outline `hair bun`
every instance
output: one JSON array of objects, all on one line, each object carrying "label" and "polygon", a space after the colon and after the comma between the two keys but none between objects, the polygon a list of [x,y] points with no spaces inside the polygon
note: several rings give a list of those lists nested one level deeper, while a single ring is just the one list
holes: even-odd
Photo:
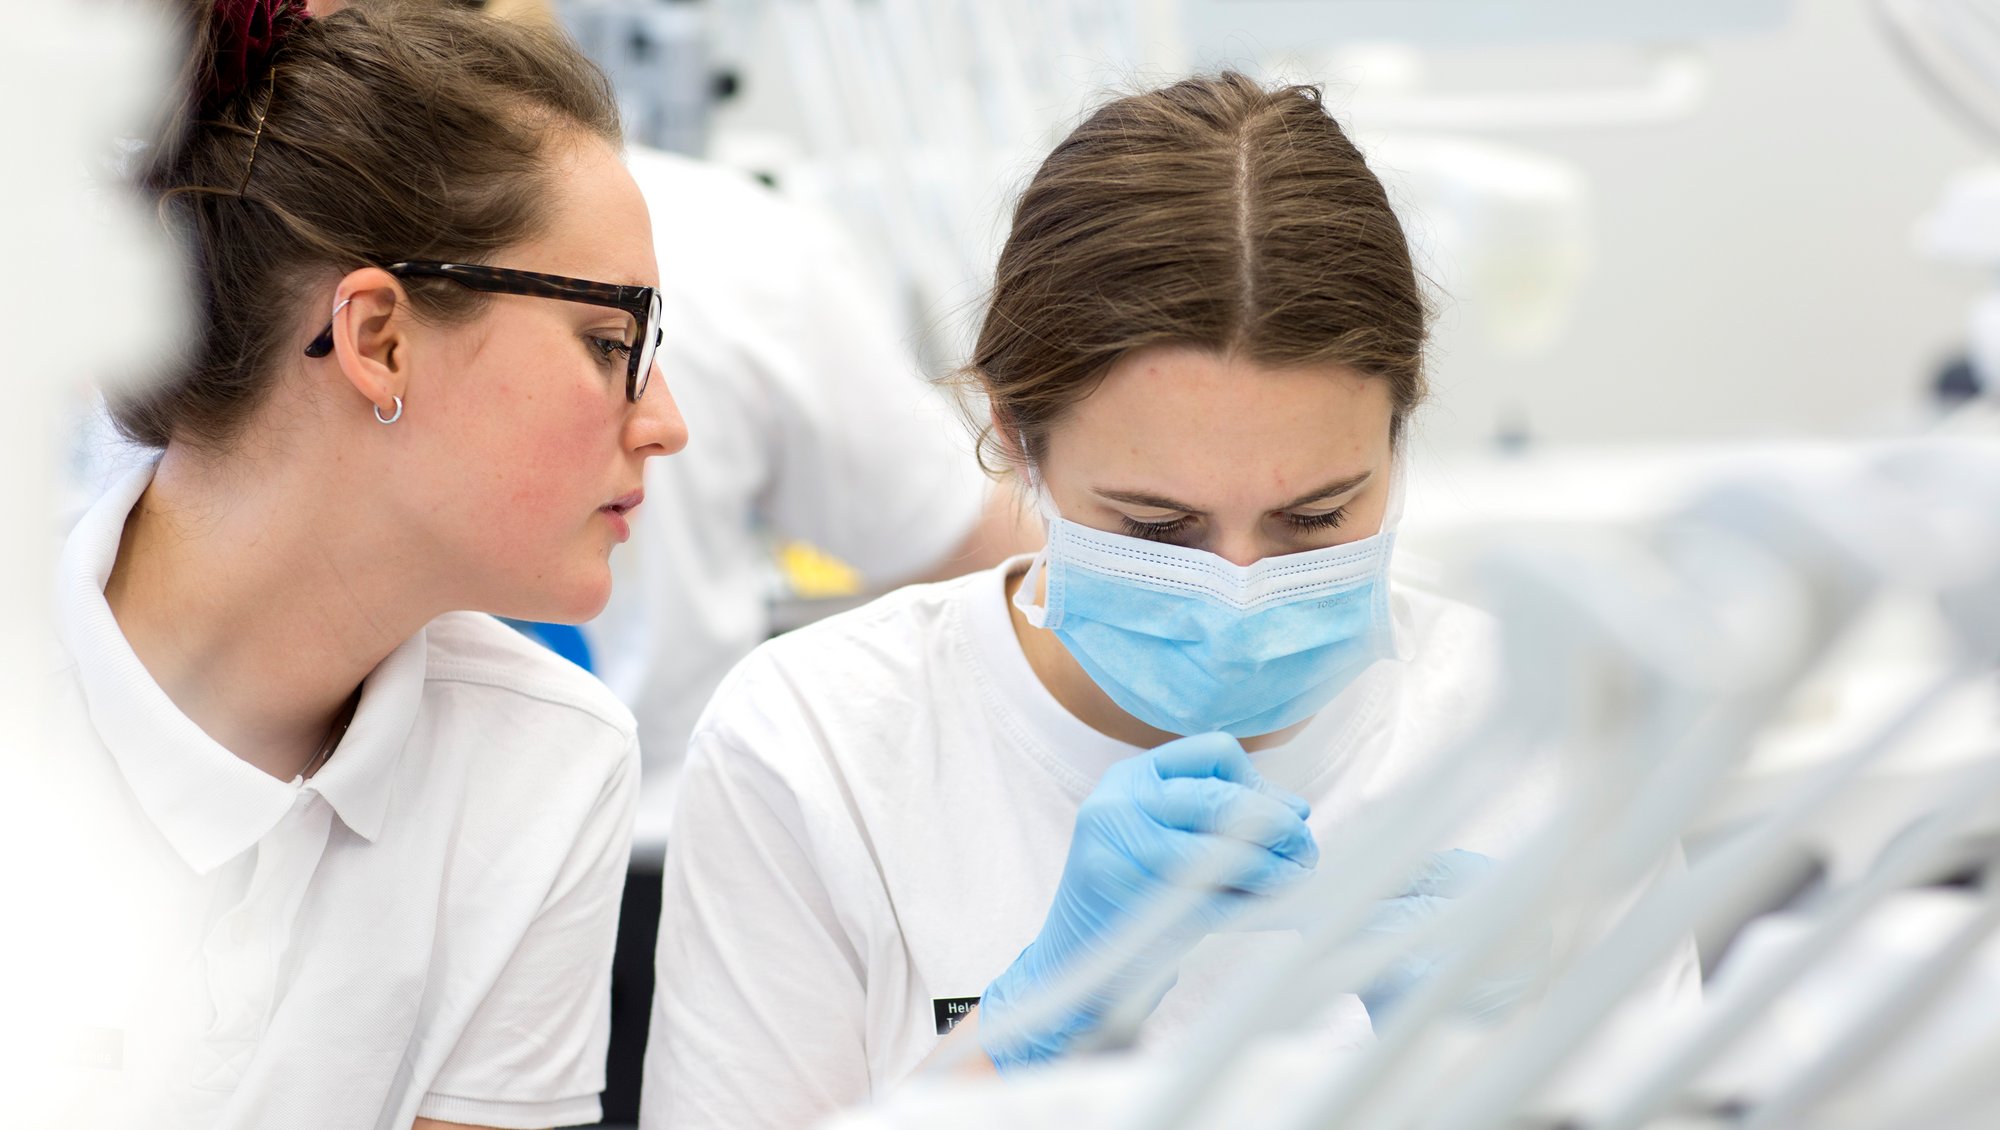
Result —
[{"label": "hair bun", "polygon": [[212,12],[208,39],[211,52],[211,62],[201,94],[204,104],[214,105],[243,91],[254,79],[262,76],[287,37],[310,17],[303,0],[216,0]]}]

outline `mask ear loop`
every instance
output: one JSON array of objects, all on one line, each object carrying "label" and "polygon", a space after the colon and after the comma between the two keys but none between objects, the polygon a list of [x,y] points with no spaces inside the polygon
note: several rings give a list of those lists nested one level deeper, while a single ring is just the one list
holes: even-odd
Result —
[{"label": "mask ear loop", "polygon": [[1022,477],[1038,511],[1045,521],[1051,525],[1063,519],[1038,469],[1027,454],[1028,446],[1024,436],[1016,436],[1016,442],[1022,461]]},{"label": "mask ear loop", "polygon": [[1043,628],[1047,626],[1048,610],[1046,606],[1034,604],[1043,572],[1044,560],[1047,552],[1046,548],[1032,559],[1012,598],[1013,606],[1022,613],[1032,627]]},{"label": "mask ear loop", "polygon": [[1386,534],[1393,534],[1399,526],[1404,512],[1410,463],[1407,452],[1407,436],[1392,454],[1391,470],[1391,491],[1380,532]]},{"label": "mask ear loop", "polygon": [[1029,566],[1013,596],[1012,602],[1034,628],[1046,628],[1049,610],[1046,605],[1033,604],[1046,570],[1051,546],[1058,535],[1058,523],[1063,521],[1045,482],[1027,453],[1028,449],[1025,437],[1017,435],[1016,442],[1022,458],[1022,477],[1047,530],[1045,545],[1031,560]]},{"label": "mask ear loop", "polygon": [[1392,567],[1398,528],[1404,513],[1411,463],[1407,451],[1408,439],[1405,435],[1391,457],[1391,493],[1378,536],[1386,543],[1376,584],[1375,631],[1379,633],[1386,656],[1399,661],[1407,661],[1413,657],[1413,642],[1409,631],[1397,623],[1392,600]]}]

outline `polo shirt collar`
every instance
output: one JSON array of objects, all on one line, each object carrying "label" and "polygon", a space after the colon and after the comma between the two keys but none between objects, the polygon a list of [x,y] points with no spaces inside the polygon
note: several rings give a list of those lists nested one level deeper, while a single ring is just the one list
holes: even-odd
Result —
[{"label": "polo shirt collar", "polygon": [[319,791],[350,830],[372,843],[380,833],[391,804],[396,771],[419,712],[427,667],[426,634],[420,630],[389,654],[365,680],[353,720],[334,753],[305,786]]},{"label": "polo shirt collar", "polygon": [[62,638],[74,662],[94,730],[111,753],[140,806],[178,854],[197,874],[205,874],[256,844],[282,820],[305,792],[319,792],[351,831],[371,841],[380,833],[391,799],[396,767],[413,726],[420,702],[426,661],[422,631],[400,646],[367,677],[353,721],[334,754],[313,780],[279,781],[235,756],[188,719],[151,677],[122,634],[103,595],[129,513],[152,479],[152,464],[128,475],[100,498],[71,533],[61,556],[56,605]]}]

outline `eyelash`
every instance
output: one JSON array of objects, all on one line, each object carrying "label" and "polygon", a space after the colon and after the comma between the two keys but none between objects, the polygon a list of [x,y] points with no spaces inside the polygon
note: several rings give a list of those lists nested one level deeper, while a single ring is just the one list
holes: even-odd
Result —
[{"label": "eyelash", "polygon": [[586,340],[590,349],[597,355],[600,364],[608,368],[611,367],[613,355],[630,354],[631,346],[619,341],[589,335]]},{"label": "eyelash", "polygon": [[1121,514],[1121,522],[1126,532],[1130,535],[1156,541],[1166,541],[1192,523],[1192,518],[1184,516],[1168,522],[1156,523],[1141,522]]},{"label": "eyelash", "polygon": [[1310,515],[1288,515],[1287,519],[1298,529],[1305,531],[1315,531],[1336,528],[1341,525],[1347,515],[1343,506],[1322,514]]},{"label": "eyelash", "polygon": [[[1194,521],[1186,515],[1168,522],[1154,523],[1141,522],[1126,516],[1121,516],[1122,525],[1128,534],[1149,540],[1168,541]],[[1312,532],[1336,528],[1341,525],[1346,516],[1344,507],[1321,514],[1309,515],[1286,515],[1286,521],[1299,531]]]}]

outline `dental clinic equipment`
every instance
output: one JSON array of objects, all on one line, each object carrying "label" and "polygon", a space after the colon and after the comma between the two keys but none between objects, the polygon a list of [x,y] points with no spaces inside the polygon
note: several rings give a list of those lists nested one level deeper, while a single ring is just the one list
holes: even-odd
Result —
[{"label": "dental clinic equipment", "polygon": [[[1272,966],[1245,970],[1241,986],[1185,1046],[1086,1060],[980,1092],[1018,1126],[1066,1126],[1097,1112],[1122,1130],[1215,1126],[1471,1129],[1523,1125],[1638,1128],[1706,1124],[1880,1126],[1930,1123],[1861,1120],[1870,1111],[1952,1111],[2000,1101],[2000,1080],[1974,1071],[1971,1054],[1929,1058],[1930,1088],[1914,1087],[1906,1045],[1937,1040],[1938,1017],[1970,990],[2000,991],[1981,971],[2000,967],[2000,890],[1935,886],[1957,872],[1982,873],[2000,852],[2000,695],[2000,447],[1938,439],[1884,449],[1745,462],[1673,512],[1633,528],[1551,537],[1496,530],[1478,576],[1503,624],[1509,682],[1478,742],[1453,752],[1322,843],[1316,878],[1271,911],[1302,934],[1301,946]],[[1808,688],[1866,646],[1873,613],[1893,602],[1931,610],[1933,653],[1891,711],[1842,731],[1828,752],[1748,810],[1735,796]],[[1460,897],[1393,937],[1364,934],[1368,911],[1478,807],[1488,786],[1554,751],[1579,783],[1554,821]],[[1696,938],[1711,955],[1769,922],[1792,923],[1783,960],[1752,963],[1752,944],[1724,952],[1718,990],[1701,1009],[1634,1028],[1621,1007],[1657,967]],[[1883,775],[1937,740],[1926,725],[1968,694],[1988,704],[1981,727],[1962,735],[1967,752],[1933,768],[1881,818],[1904,830],[1886,844],[1848,845],[1838,806],[1867,802]],[[1428,972],[1376,1022],[1376,1043],[1324,1057],[1292,1029],[1300,1019],[1415,954]],[[1881,967],[1866,993],[1820,971],[1855,959],[1910,902],[1942,890],[1965,908],[1938,928],[1924,960]],[[930,1078],[846,1126],[907,1126],[955,1106],[950,1086]],[[1766,1054],[1785,1014],[1808,1006],[1844,1019],[1831,1033],[1786,1057]],[[1533,982],[1521,1001],[1476,1017],[1480,985],[1510,972]],[[1685,870],[1658,866],[1689,833],[1712,841]],[[1620,891],[1637,891],[1620,911],[1606,911]],[[1118,1047],[1130,1031],[1104,1033],[1100,1045]]]},{"label": "dental clinic equipment", "polygon": [[[769,175],[781,191],[836,214],[902,299],[920,360],[933,374],[949,371],[965,357],[969,325],[1005,227],[993,220],[1055,139],[1104,95],[1196,68],[1230,67],[1265,76],[1319,82],[1392,191],[1426,266],[1487,339],[1508,355],[1533,355],[1558,339],[1591,274],[1599,222],[1590,181],[1576,163],[1534,148],[1534,131],[1683,125],[1708,101],[1710,43],[1769,31],[1791,12],[1791,0],[1632,0],[1580,7],[1557,0],[1321,0],[764,0],[703,0],[669,7],[710,7],[712,26],[753,28],[745,80],[764,99],[757,111],[718,120],[713,156]],[[1493,88],[1453,85],[1452,49],[1565,46],[1611,49],[1619,67],[1579,66],[1577,74],[1529,72]],[[567,0],[574,9],[647,0]]]},{"label": "dental clinic equipment", "polygon": [[[1990,0],[1877,0],[1875,7],[1886,38],[1937,102],[1980,140],[1990,143],[2000,138],[2000,5]],[[1956,174],[1947,182],[1941,199],[1916,227],[1913,241],[1919,254],[1934,261],[1983,269],[1990,279],[2000,274],[2000,171],[1989,162]],[[1991,286],[1974,300],[1967,316],[1965,357],[1938,376],[1935,391],[1946,412],[1982,395],[1990,405],[1993,391],[2000,386],[2000,287]]]},{"label": "dental clinic equipment", "polygon": [[2000,6],[1989,0],[1876,0],[1875,6],[1890,43],[1901,52],[1913,70],[1957,117],[1989,141],[2000,141]]},{"label": "dental clinic equipment", "polygon": [[[1101,91],[1129,81],[1140,65],[1139,0],[1026,0],[1002,5],[981,0],[713,0],[719,20],[759,29],[783,74],[762,80],[789,91],[798,152],[767,171],[786,193],[832,210],[862,246],[878,249],[876,268],[894,281],[908,304],[920,354],[933,369],[943,369],[964,353],[956,317],[984,284],[1001,233],[990,223],[996,205],[1069,122]],[[754,67],[746,80],[761,82]]]}]

